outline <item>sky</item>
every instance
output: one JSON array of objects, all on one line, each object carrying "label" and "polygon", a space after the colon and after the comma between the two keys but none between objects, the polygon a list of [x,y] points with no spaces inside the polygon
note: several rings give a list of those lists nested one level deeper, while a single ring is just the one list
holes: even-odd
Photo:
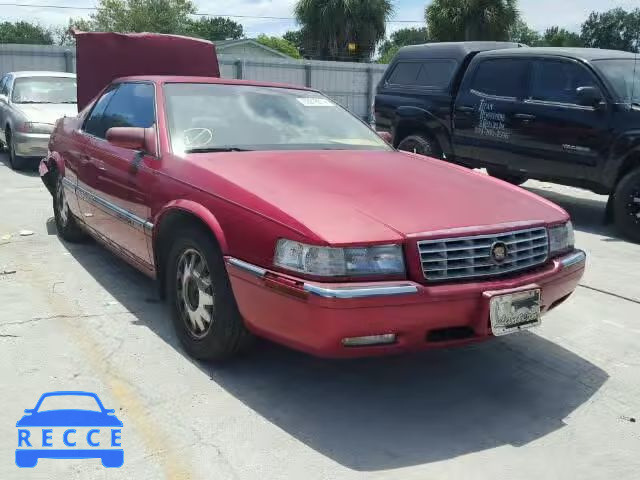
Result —
[{"label": "sky", "polygon": [[[556,25],[578,32],[581,24],[591,11],[604,11],[618,6],[627,9],[640,8],[640,0],[519,0],[519,8],[524,19],[532,28],[542,31],[550,26]],[[65,25],[69,17],[78,17],[87,16],[91,11],[81,9],[94,6],[98,0],[0,0],[0,21],[30,20],[45,25]],[[293,6],[297,0],[193,0],[199,11],[217,16],[230,15],[285,17],[292,17]],[[392,20],[406,20],[413,23],[389,23],[388,28],[390,32],[405,27],[424,25],[424,7],[431,0],[394,0],[396,14]],[[272,35],[280,35],[297,26],[294,20],[246,18],[232,18],[244,26],[245,34],[250,37],[254,37],[261,33]],[[32,4],[40,5],[37,7],[23,7],[2,5],[7,3]],[[43,4],[71,7],[67,9],[43,8]]]}]

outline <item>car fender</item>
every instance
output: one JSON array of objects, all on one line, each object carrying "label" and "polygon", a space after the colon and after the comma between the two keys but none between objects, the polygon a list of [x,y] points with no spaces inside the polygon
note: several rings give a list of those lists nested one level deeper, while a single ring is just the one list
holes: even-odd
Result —
[{"label": "car fender", "polygon": [[155,246],[156,237],[160,229],[161,224],[166,215],[174,211],[179,210],[189,213],[200,219],[203,223],[207,225],[216,238],[222,254],[224,255],[228,254],[228,246],[224,232],[219,222],[210,210],[201,204],[191,200],[183,199],[178,199],[170,202],[163,207],[157,214],[154,219],[153,240]]},{"label": "car fender", "polygon": [[622,171],[626,168],[626,163],[631,157],[635,156],[640,157],[640,130],[625,131],[615,139],[611,148],[609,157],[603,166],[602,173],[602,182],[607,188],[614,189],[621,176]]},{"label": "car fender", "polygon": [[446,154],[450,154],[452,150],[451,145],[450,131],[447,125],[433,114],[427,110],[413,106],[402,106],[397,109],[395,113],[394,124],[394,140],[395,138],[395,133],[405,125],[409,123],[414,123],[419,125],[422,129],[430,131],[438,142],[442,150]]}]

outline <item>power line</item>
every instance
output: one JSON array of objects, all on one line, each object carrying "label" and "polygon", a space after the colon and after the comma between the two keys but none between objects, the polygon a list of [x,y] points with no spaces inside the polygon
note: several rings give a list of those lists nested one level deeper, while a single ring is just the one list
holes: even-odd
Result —
[{"label": "power line", "polygon": [[[54,9],[71,10],[80,10],[93,11],[97,10],[97,7],[79,7],[59,5],[28,4],[22,3],[6,3],[2,2],[0,6],[26,7]],[[294,17],[263,16],[257,15],[237,15],[215,14],[203,12],[197,12],[192,15],[202,16],[236,18],[255,19],[278,20],[286,20],[297,21]],[[423,20],[389,20],[385,23],[424,23]]]}]

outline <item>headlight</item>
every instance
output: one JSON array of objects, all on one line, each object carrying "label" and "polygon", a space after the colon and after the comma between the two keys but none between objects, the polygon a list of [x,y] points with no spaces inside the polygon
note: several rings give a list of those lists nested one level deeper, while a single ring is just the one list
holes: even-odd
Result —
[{"label": "headlight", "polygon": [[23,133],[44,134],[49,134],[53,132],[54,126],[53,124],[42,123],[32,122],[24,122],[19,126],[18,131]]},{"label": "headlight", "polygon": [[549,243],[551,256],[553,256],[573,249],[575,241],[572,223],[569,220],[566,224],[550,228],[549,231]]},{"label": "headlight", "polygon": [[390,245],[348,248],[338,248],[307,245],[295,241],[280,239],[276,245],[274,260],[274,265],[285,269],[310,275],[331,277],[346,276],[405,274],[405,268],[402,247],[398,245]]}]

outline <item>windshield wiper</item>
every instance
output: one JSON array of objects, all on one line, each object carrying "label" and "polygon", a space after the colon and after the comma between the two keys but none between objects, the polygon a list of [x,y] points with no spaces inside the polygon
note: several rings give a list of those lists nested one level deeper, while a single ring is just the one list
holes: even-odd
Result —
[{"label": "windshield wiper", "polygon": [[235,147],[200,147],[198,148],[193,148],[186,150],[186,153],[205,153],[226,152],[242,152],[253,151],[250,149]]}]

